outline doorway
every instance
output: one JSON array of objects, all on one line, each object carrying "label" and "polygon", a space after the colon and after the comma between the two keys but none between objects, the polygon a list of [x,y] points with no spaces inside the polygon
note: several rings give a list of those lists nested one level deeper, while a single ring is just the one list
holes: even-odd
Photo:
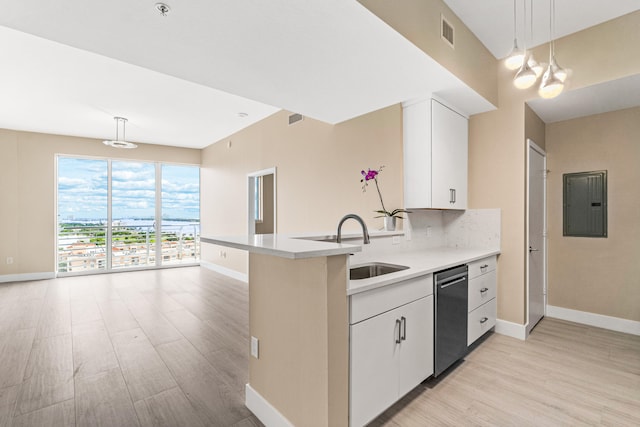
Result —
[{"label": "doorway", "polygon": [[526,332],[527,336],[539,321],[544,317],[546,308],[547,248],[546,199],[546,178],[547,174],[546,163],[546,152],[528,138],[527,143],[527,226],[526,269],[527,291],[527,319]]},{"label": "doorway", "polygon": [[276,168],[274,167],[255,172],[248,175],[248,205],[249,209],[248,216],[248,234],[251,236],[262,234],[276,234]]}]

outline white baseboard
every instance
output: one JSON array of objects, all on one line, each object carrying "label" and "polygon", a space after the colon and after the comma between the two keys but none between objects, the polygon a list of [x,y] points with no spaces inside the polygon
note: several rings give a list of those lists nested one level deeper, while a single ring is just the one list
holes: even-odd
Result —
[{"label": "white baseboard", "polygon": [[12,274],[10,275],[0,275],[0,283],[12,282],[29,281],[40,280],[53,279],[56,277],[54,272],[40,272],[38,273]]},{"label": "white baseboard", "polygon": [[294,425],[287,420],[284,416],[265,399],[254,389],[248,384],[245,385],[245,405],[266,427],[294,427]]},{"label": "white baseboard", "polygon": [[548,317],[560,319],[611,330],[640,336],[640,322],[631,320],[581,311],[549,305],[546,306],[546,316]]},{"label": "white baseboard", "polygon": [[496,319],[495,332],[504,335],[512,337],[521,340],[525,340],[527,335],[526,330],[526,325],[523,325],[500,319]]},{"label": "white baseboard", "polygon": [[201,266],[210,270],[214,271],[232,278],[243,282],[248,283],[248,275],[244,273],[241,273],[235,270],[224,267],[217,264],[201,260],[200,263]]}]

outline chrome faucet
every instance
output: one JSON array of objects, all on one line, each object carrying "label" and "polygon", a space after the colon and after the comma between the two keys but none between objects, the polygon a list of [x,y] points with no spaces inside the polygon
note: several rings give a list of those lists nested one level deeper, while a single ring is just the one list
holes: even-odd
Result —
[{"label": "chrome faucet", "polygon": [[341,244],[341,229],[344,222],[348,219],[354,219],[359,222],[362,227],[363,231],[363,244],[369,244],[370,242],[369,234],[366,225],[361,217],[355,214],[347,214],[340,220],[338,225],[336,242]]}]

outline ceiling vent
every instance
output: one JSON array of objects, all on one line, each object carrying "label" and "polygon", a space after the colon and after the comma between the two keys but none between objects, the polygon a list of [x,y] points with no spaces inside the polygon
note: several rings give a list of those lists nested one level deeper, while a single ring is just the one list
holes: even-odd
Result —
[{"label": "ceiling vent", "polygon": [[290,115],[288,119],[289,123],[289,125],[291,125],[295,124],[295,123],[303,120],[304,118],[301,114],[297,113]]},{"label": "ceiling vent", "polygon": [[453,26],[447,21],[443,15],[441,15],[441,38],[452,48],[454,48],[454,34],[455,30]]}]

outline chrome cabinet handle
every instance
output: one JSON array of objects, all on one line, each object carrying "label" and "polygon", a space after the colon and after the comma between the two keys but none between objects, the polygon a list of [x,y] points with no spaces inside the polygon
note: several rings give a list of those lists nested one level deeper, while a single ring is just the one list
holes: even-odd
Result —
[{"label": "chrome cabinet handle", "polygon": [[529,252],[532,253],[530,252],[535,252],[539,251],[539,249],[535,249],[530,246],[529,247]]},{"label": "chrome cabinet handle", "polygon": [[395,344],[400,344],[401,342],[401,321],[400,319],[396,319],[396,324],[398,332],[398,334],[395,342],[397,343]]},{"label": "chrome cabinet handle", "polygon": [[484,293],[488,291],[488,288],[485,287],[485,288],[480,289],[480,293]]},{"label": "chrome cabinet handle", "polygon": [[480,319],[480,323],[483,324],[487,322],[488,320],[488,318],[486,317],[482,317],[484,318]]},{"label": "chrome cabinet handle", "polygon": [[401,340],[406,340],[406,319],[403,315],[401,318],[402,333]]},{"label": "chrome cabinet handle", "polygon": [[453,189],[453,203],[456,203],[456,189]]}]

